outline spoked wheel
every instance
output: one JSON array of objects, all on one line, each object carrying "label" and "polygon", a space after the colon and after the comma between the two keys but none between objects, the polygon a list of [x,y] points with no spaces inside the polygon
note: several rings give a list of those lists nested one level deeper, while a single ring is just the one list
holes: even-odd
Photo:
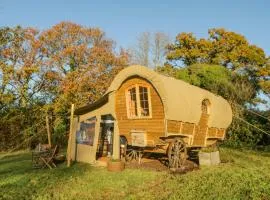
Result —
[{"label": "spoked wheel", "polygon": [[184,164],[187,158],[187,151],[185,143],[181,138],[176,138],[169,144],[168,148],[168,152],[169,168],[178,168]]},{"label": "spoked wheel", "polygon": [[128,153],[126,154],[126,158],[125,156],[127,162],[129,162],[133,160],[138,161],[139,164],[141,164],[141,162],[143,155],[143,149],[139,149],[135,150],[137,149],[133,149]]},{"label": "spoked wheel", "polygon": [[129,162],[133,160],[137,160],[138,158],[138,154],[136,150],[133,149],[131,150],[126,154],[125,158],[127,162]]}]

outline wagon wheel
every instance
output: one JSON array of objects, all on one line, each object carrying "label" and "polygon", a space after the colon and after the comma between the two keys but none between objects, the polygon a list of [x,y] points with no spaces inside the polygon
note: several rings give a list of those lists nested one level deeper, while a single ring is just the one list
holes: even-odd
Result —
[{"label": "wagon wheel", "polygon": [[128,163],[129,162],[134,159],[136,160],[137,155],[136,157],[137,153],[135,149],[134,151],[132,148],[132,150],[127,153],[126,152],[125,159]]},{"label": "wagon wheel", "polygon": [[127,154],[126,155],[125,159],[128,163],[129,162],[133,160],[138,161],[139,164],[141,164],[141,162],[143,155],[143,149],[133,149]]},{"label": "wagon wheel", "polygon": [[185,163],[187,156],[187,151],[185,143],[181,138],[176,138],[169,144],[168,149],[168,153],[169,167],[172,168],[177,168],[181,166]]}]

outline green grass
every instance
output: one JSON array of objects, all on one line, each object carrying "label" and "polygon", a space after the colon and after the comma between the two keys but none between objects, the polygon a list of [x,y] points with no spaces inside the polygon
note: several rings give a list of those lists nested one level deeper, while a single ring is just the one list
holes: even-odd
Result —
[{"label": "green grass", "polygon": [[270,152],[259,152],[248,150],[237,150],[221,148],[221,159],[226,162],[218,166],[207,167],[203,167],[199,170],[188,173],[184,175],[174,175],[163,172],[158,172],[136,169],[127,169],[120,173],[115,173],[109,172],[104,168],[96,168],[87,164],[77,163],[68,169],[63,163],[53,170],[43,169],[31,169],[31,154],[28,152],[18,152],[10,154],[0,154],[0,199],[104,199],[208,199],[270,199]]}]

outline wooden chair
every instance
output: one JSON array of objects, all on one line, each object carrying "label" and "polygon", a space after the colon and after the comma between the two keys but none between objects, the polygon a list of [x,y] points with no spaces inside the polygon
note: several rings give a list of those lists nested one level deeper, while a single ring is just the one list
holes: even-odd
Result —
[{"label": "wooden chair", "polygon": [[37,151],[33,151],[32,154],[32,167],[36,169],[43,168],[44,164],[44,161],[40,159],[42,158],[40,157],[48,157],[50,155],[50,151],[48,150],[35,150]]},{"label": "wooden chair", "polygon": [[58,146],[56,145],[53,150],[52,150],[50,154],[47,155],[49,156],[41,156],[40,158],[43,162],[44,163],[43,168],[47,166],[50,170],[51,169],[54,167],[56,167],[56,166],[53,160],[57,152]]}]

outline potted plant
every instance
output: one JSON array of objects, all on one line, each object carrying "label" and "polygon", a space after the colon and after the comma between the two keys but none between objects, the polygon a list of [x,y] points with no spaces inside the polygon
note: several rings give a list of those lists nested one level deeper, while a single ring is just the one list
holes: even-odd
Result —
[{"label": "potted plant", "polygon": [[202,165],[206,165],[208,166],[212,165],[216,165],[220,164],[220,157],[218,148],[215,146],[214,148],[213,146],[211,147],[202,148],[200,152],[199,153],[199,164]]},{"label": "potted plant", "polygon": [[107,164],[107,167],[108,171],[115,172],[119,172],[124,170],[125,166],[124,162],[123,162],[119,159],[110,159]]}]

